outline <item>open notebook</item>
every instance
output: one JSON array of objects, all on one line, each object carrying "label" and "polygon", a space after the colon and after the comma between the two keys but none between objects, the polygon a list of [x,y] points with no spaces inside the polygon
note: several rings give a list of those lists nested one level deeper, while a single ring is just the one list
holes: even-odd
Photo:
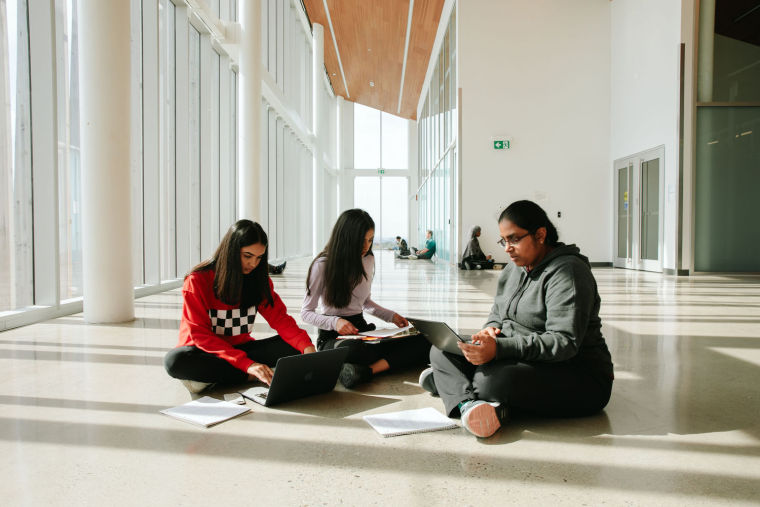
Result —
[{"label": "open notebook", "polygon": [[451,429],[459,427],[458,425],[432,407],[426,407],[426,408],[371,415],[363,416],[363,419],[367,422],[379,433],[384,437],[388,437],[409,434]]},{"label": "open notebook", "polygon": [[186,422],[204,427],[209,427],[251,411],[251,408],[205,396],[179,406],[159,411],[161,413],[180,420]]},{"label": "open notebook", "polygon": [[420,334],[412,325],[400,328],[381,328],[360,333],[356,335],[341,335],[337,336],[337,339],[342,340],[350,339],[363,341],[372,344],[394,339],[404,338]]}]

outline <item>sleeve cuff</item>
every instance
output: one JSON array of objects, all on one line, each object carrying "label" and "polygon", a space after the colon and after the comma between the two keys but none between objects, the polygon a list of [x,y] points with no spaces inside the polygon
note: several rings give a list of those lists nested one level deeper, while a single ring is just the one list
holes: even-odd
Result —
[{"label": "sleeve cuff", "polygon": [[521,348],[518,342],[514,338],[508,337],[497,337],[496,340],[497,352],[496,357],[497,359],[520,358],[522,354]]},{"label": "sleeve cuff", "polygon": [[247,373],[248,368],[256,362],[247,357],[245,357],[235,362],[233,365],[234,366],[239,369]]}]

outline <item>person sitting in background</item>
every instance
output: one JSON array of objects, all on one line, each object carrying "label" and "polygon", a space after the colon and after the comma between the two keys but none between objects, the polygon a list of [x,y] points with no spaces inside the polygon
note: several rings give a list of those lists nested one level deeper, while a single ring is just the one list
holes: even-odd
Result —
[{"label": "person sitting in background", "polygon": [[398,256],[406,256],[410,255],[410,251],[407,243],[404,239],[399,236],[396,236],[396,246],[394,249],[398,251]]},{"label": "person sitting in background", "polygon": [[436,251],[436,242],[432,239],[433,233],[431,230],[427,230],[426,235],[426,241],[425,248],[418,250],[414,247],[412,247],[413,255],[408,258],[412,259],[431,259]]},{"label": "person sitting in background", "polygon": [[284,262],[278,265],[268,264],[268,273],[271,274],[282,274],[286,266],[287,262],[285,260]]},{"label": "person sitting in background", "polygon": [[494,261],[491,257],[491,255],[486,255],[480,247],[478,238],[481,234],[481,227],[477,225],[470,230],[470,237],[463,253],[460,268],[469,270],[474,269],[493,269]]}]

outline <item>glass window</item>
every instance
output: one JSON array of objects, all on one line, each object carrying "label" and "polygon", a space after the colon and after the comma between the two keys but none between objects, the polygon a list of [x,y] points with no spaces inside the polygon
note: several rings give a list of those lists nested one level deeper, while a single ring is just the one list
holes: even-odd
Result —
[{"label": "glass window", "polygon": [[162,0],[159,5],[159,33],[161,34],[159,59],[160,85],[160,121],[162,137],[160,145],[161,160],[160,177],[160,197],[161,201],[160,212],[160,280],[169,280],[177,277],[176,262],[176,202],[175,197],[176,185],[176,48],[175,6],[170,0]]},{"label": "glass window", "polygon": [[[408,240],[408,210],[409,206],[408,195],[408,177],[382,177],[382,213],[381,217],[382,229],[382,236],[380,239],[384,245],[390,245],[395,244],[395,236],[398,235]],[[376,239],[376,242],[381,242]]]},{"label": "glass window", "polygon": [[200,219],[202,202],[200,189],[201,173],[201,69],[201,37],[199,31],[190,25],[189,32],[189,114],[189,165],[184,176],[189,182],[189,192],[190,214],[182,219],[187,222],[190,234],[189,238],[191,264],[183,268],[182,272],[189,270],[193,265],[201,260],[201,223]]},{"label": "glass window", "polygon": [[381,116],[382,130],[382,168],[389,169],[408,169],[408,144],[409,120],[383,112]]},{"label": "glass window", "polygon": [[58,128],[58,177],[60,298],[64,300],[82,296],[82,287],[81,182],[79,121],[78,31],[77,13],[73,6],[73,0],[58,0],[56,4],[56,37]]},{"label": "glass window", "polygon": [[[371,177],[358,177],[354,178],[354,207],[363,209],[368,212],[375,222],[381,217],[380,176],[373,176]],[[383,234],[378,224],[376,223],[375,238],[375,242],[378,243]]]},{"label": "glass window", "polygon": [[380,125],[381,119],[379,110],[374,109],[355,103],[354,106],[354,165],[356,169],[377,169],[381,167],[380,155],[381,157],[380,144],[381,138]]},{"label": "glass window", "polygon": [[34,292],[32,204],[30,89],[27,7],[25,0],[9,0],[0,4],[0,35],[0,102],[2,109],[0,116],[0,200],[2,204],[0,212],[0,313],[32,305]]},{"label": "glass window", "polygon": [[748,2],[736,2],[718,1],[718,2],[700,2],[700,18],[713,22],[706,33],[701,33],[699,40],[699,59],[698,90],[699,102],[747,102],[760,100],[760,22],[760,10],[757,6],[751,7]]},{"label": "glass window", "polygon": [[[417,206],[418,214],[418,241],[424,241],[425,230],[432,230],[437,244],[437,254],[441,259],[450,260],[456,253],[452,251],[453,241],[451,227],[456,215],[456,204],[453,192],[456,169],[457,116],[456,109],[456,57],[455,14],[453,10],[443,42],[435,63],[418,123],[419,177],[419,185]],[[446,151],[454,143],[452,150]]]},{"label": "glass window", "polygon": [[757,224],[751,217],[757,216],[755,191],[760,185],[760,172],[757,167],[760,156],[760,107],[702,107],[698,109],[696,149],[695,264],[696,271],[760,272],[760,237],[757,233]]},{"label": "glass window", "polygon": [[696,271],[714,271],[729,272],[760,271],[760,259],[756,254],[760,249],[760,241],[753,221],[747,218],[755,216],[755,189],[760,183],[758,164],[760,157],[760,107],[756,107],[760,96],[760,10],[744,2],[700,2],[700,21],[698,71],[698,99],[696,131],[695,234],[694,266]]}]

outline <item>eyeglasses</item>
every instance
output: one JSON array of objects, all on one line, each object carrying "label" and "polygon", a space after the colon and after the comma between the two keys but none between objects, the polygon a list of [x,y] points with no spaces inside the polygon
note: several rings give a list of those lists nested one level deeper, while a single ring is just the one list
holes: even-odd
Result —
[{"label": "eyeglasses", "polygon": [[496,242],[500,245],[500,246],[504,248],[508,244],[513,247],[517,245],[522,239],[531,234],[530,232],[518,237],[511,237],[507,239],[502,238]]}]

